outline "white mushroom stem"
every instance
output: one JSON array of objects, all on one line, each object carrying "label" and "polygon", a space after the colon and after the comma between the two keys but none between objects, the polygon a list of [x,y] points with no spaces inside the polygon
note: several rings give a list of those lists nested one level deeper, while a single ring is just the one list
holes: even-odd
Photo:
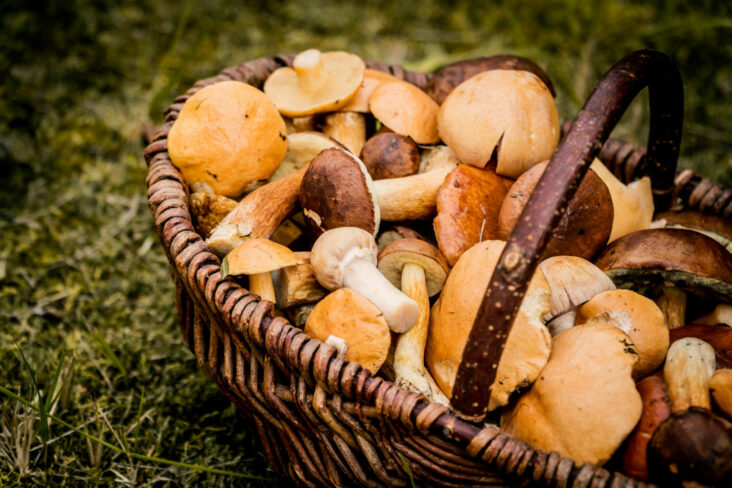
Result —
[{"label": "white mushroom stem", "polygon": [[435,213],[437,190],[450,172],[456,165],[452,163],[447,163],[435,167],[427,172],[403,177],[378,180],[374,181],[374,188],[381,213],[381,220],[388,221],[415,220],[428,218]]},{"label": "white mushroom stem", "polygon": [[276,302],[275,294],[270,271],[265,273],[260,273],[249,275],[249,283],[250,291],[265,300]]},{"label": "white mushroom stem", "polygon": [[662,290],[662,294],[656,299],[656,303],[663,313],[665,318],[666,324],[670,330],[679,328],[685,325],[685,321],[687,297],[685,292],[673,286],[665,286]]},{"label": "white mushroom stem", "polygon": [[421,394],[431,401],[446,405],[450,402],[431,377],[424,364],[424,353],[427,337],[429,321],[430,307],[424,269],[419,264],[406,263],[402,269],[401,282],[402,291],[409,297],[416,301],[419,307],[419,314],[415,325],[407,332],[399,336],[396,345],[393,366],[395,374],[395,383],[407,389]]},{"label": "white mushroom stem", "polygon": [[309,49],[297,55],[293,61],[293,68],[297,74],[298,81],[304,91],[311,92],[317,91],[323,84],[325,80],[322,67],[321,52],[315,49]]},{"label": "white mushroom stem", "polygon": [[355,112],[335,112],[324,116],[323,132],[345,146],[354,155],[359,156],[366,140],[366,122],[363,114]]},{"label": "white mushroom stem", "polygon": [[664,368],[664,377],[667,383],[673,412],[679,412],[693,406],[710,409],[710,380],[715,371],[715,351],[711,345],[699,339],[690,337],[673,342],[668,351]]},{"label": "white mushroom stem", "polygon": [[412,328],[416,321],[419,313],[419,308],[416,302],[397,289],[381,274],[373,263],[367,259],[356,256],[344,265],[343,286],[348,288],[371,300],[382,312],[385,319],[392,331],[402,334]]}]

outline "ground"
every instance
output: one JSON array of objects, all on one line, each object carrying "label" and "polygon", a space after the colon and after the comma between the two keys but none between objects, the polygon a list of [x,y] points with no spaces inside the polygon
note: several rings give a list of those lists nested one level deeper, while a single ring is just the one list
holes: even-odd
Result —
[{"label": "ground", "polygon": [[[0,164],[2,175],[0,210],[0,388],[41,405],[42,414],[0,392],[0,486],[265,486],[285,483],[268,469],[263,455],[230,404],[199,369],[177,331],[170,275],[145,201],[144,129],[160,124],[163,108],[196,80],[248,59],[311,48],[348,50],[366,58],[402,64],[411,69],[430,70],[451,61],[473,56],[506,53],[529,57],[548,70],[557,87],[560,116],[572,118],[603,72],[627,53],[643,48],[659,49],[673,56],[685,78],[685,124],[680,165],[732,186],[732,6],[729,2],[651,1],[641,5],[611,1],[413,2],[296,2],[292,0],[246,2],[174,0],[116,2],[110,0],[49,2],[1,0],[0,4]],[[647,131],[647,97],[642,94],[626,115],[615,134],[641,144]],[[48,419],[49,413],[117,448],[119,453]],[[253,480],[209,471],[218,469],[267,479]],[[196,465],[172,467],[151,457]]]}]

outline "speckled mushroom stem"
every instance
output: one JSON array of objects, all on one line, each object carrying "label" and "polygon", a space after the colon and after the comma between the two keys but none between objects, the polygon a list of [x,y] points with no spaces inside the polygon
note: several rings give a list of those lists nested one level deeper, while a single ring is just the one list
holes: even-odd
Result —
[{"label": "speckled mushroom stem", "polygon": [[651,115],[647,162],[639,173],[652,175],[657,208],[666,208],[670,202],[681,134],[683,103],[681,76],[669,56],[659,52],[645,50],[633,53],[616,64],[601,80],[577,117],[570,131],[561,144],[544,173],[511,234],[490,281],[469,336],[458,371],[451,400],[452,406],[465,418],[475,421],[484,419],[500,358],[514,318],[552,230],[556,226],[567,203],[572,197],[592,161],[631,101],[642,88],[649,86]]}]

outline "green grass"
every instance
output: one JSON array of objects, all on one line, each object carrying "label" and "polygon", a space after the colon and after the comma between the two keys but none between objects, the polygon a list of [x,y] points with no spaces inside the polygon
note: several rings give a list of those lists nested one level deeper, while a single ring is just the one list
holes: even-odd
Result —
[{"label": "green grass", "polygon": [[[623,2],[577,1],[457,2],[452,6],[431,0],[420,2],[249,2],[236,6],[224,1],[106,1],[28,2],[0,1],[0,254],[0,386],[34,404],[37,409],[0,394],[0,486],[265,486],[285,483],[269,470],[259,447],[226,399],[198,368],[177,330],[170,275],[145,202],[144,129],[160,123],[163,107],[196,80],[252,58],[313,47],[348,50],[369,58],[430,70],[442,64],[470,56],[512,53],[530,57],[548,70],[559,90],[558,104],[563,118],[574,115],[603,72],[629,51],[649,47],[669,52],[680,66],[686,85],[686,118],[681,164],[732,186],[732,21],[729,2],[652,2],[641,6]],[[624,119],[616,134],[637,142],[644,142],[648,99],[641,97]],[[155,461],[151,458],[271,478],[275,481],[248,480]],[[68,425],[116,447],[112,449],[75,432]],[[53,415],[69,425],[49,420]]]}]

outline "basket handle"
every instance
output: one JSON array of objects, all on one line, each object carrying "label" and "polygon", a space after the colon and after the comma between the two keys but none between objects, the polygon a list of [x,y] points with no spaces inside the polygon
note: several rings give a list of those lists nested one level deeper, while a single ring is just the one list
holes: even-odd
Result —
[{"label": "basket handle", "polygon": [[629,104],[642,89],[648,86],[650,101],[650,122],[646,163],[638,168],[637,174],[651,176],[656,209],[667,209],[671,203],[681,135],[683,112],[683,88],[680,74],[670,57],[657,51],[643,50],[630,54],[610,69],[598,84],[555,153],[530,198],[506,244],[491,278],[463,352],[452,394],[451,405],[461,417],[477,422],[485,418],[492,385],[496,376],[498,361],[487,362],[484,358],[500,358],[513,322],[530,280],[539,262],[552,230],[556,225],[591,163],[598,153]]}]

